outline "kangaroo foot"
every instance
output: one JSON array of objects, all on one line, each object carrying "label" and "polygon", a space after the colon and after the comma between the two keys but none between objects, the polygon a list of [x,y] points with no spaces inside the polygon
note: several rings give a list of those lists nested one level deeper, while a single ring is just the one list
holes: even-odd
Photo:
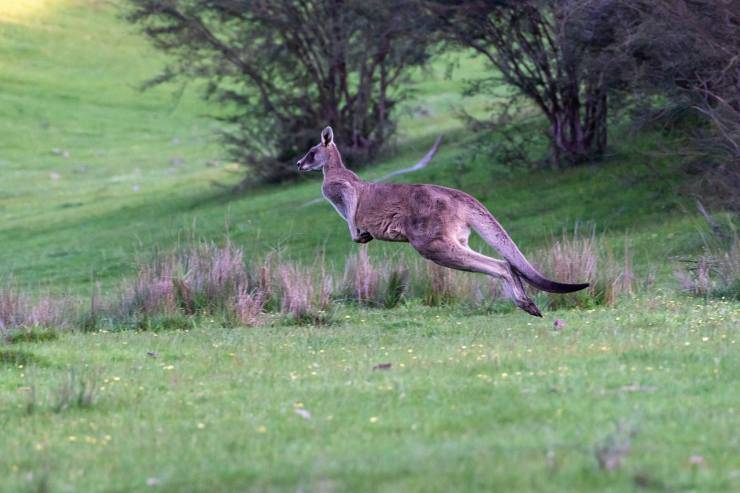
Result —
[{"label": "kangaroo foot", "polygon": [[542,317],[541,312],[532,300],[528,298],[521,300],[516,300],[516,305],[523,310],[533,316]]}]

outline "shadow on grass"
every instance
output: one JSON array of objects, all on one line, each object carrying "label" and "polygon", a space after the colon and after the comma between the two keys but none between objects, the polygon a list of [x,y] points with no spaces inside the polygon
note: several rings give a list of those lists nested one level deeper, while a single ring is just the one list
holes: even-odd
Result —
[{"label": "shadow on grass", "polygon": [[50,341],[58,339],[60,333],[50,328],[32,328],[28,329],[22,329],[11,333],[4,339],[10,344],[40,342]]},{"label": "shadow on grass", "polygon": [[28,351],[15,349],[10,349],[0,348],[0,366],[15,366],[22,365],[26,366],[31,365],[43,366],[44,364],[43,360],[34,354]]}]

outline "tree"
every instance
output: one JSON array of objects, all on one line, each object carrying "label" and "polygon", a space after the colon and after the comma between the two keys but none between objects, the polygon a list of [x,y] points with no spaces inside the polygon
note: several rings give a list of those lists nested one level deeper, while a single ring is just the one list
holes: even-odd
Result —
[{"label": "tree", "polygon": [[[705,185],[702,191],[693,191],[718,204],[740,211],[740,88],[740,0],[582,0],[578,13],[580,28],[578,43],[598,52],[599,68],[612,90],[619,90],[658,106],[659,112],[642,112],[661,115],[681,113],[699,115],[699,124],[690,129],[693,133],[690,146],[673,150],[691,154],[693,172],[699,171],[700,181]],[[670,113],[664,110],[668,106],[673,109]]]},{"label": "tree", "polygon": [[410,0],[307,0],[299,2],[288,0],[129,0],[131,7],[127,19],[138,24],[158,48],[171,55],[174,61],[154,82],[158,83],[177,78],[207,80],[207,96],[220,103],[228,129],[223,136],[232,158],[248,167],[248,174],[241,187],[256,181],[279,181],[291,176],[296,158],[315,142],[321,128],[330,124],[350,161],[372,157],[394,131],[393,109],[404,94],[400,87],[410,68],[426,61],[428,46],[423,37],[415,36],[416,25],[409,21],[419,9],[418,3]]},{"label": "tree", "polygon": [[600,158],[605,151],[607,143],[607,90],[601,73],[585,63],[588,48],[574,40],[573,32],[578,26],[570,22],[579,1],[571,0],[486,0],[460,1],[432,0],[425,3],[444,38],[459,46],[472,49],[486,58],[496,70],[496,76],[517,89],[540,109],[548,120],[552,159],[557,165],[576,164]]}]

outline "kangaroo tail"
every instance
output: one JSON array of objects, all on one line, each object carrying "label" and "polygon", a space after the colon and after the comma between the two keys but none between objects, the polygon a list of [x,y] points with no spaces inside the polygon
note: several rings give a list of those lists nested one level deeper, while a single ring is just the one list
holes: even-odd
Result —
[{"label": "kangaroo tail", "polygon": [[558,282],[548,279],[533,267],[521,252],[506,231],[482,204],[477,204],[476,209],[472,212],[469,224],[489,245],[499,252],[510,265],[513,271],[531,285],[541,290],[553,293],[569,293],[584,289],[590,285],[586,283],[571,284]]}]

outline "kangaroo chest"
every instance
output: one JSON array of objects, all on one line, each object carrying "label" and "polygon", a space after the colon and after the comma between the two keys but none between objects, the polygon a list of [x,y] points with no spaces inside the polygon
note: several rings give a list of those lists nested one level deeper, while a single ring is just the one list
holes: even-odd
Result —
[{"label": "kangaroo chest", "polygon": [[327,182],[322,187],[322,194],[332,205],[339,214],[346,220],[347,218],[347,194],[351,191],[345,183],[339,182]]}]

